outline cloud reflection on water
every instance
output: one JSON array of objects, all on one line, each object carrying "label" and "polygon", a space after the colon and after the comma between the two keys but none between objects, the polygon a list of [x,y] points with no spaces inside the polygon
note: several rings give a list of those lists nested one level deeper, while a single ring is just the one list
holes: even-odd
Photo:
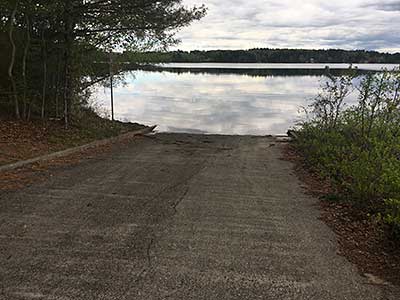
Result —
[{"label": "cloud reflection on water", "polygon": [[[142,123],[150,125],[159,124],[158,131],[227,134],[245,134],[260,135],[285,133],[299,118],[299,107],[307,105],[307,100],[317,95],[321,77],[313,76],[274,76],[258,77],[236,74],[230,74],[184,73],[135,71],[134,74],[126,73],[126,85],[115,88],[115,115],[117,119]],[[99,88],[95,95],[101,104],[108,108],[109,102],[109,93],[107,89]]]}]

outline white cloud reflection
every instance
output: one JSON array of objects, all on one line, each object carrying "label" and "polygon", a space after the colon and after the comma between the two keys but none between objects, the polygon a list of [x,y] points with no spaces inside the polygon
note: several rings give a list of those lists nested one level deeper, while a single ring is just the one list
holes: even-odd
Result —
[{"label": "white cloud reflection", "polygon": [[[249,134],[260,135],[285,133],[288,128],[293,125],[298,118],[299,106],[307,104],[307,100],[313,97],[317,93],[319,85],[319,77],[309,76],[279,77],[281,76],[253,77],[246,75],[222,74],[218,75],[185,73],[181,74],[166,72],[162,73],[137,71],[134,77],[129,74],[126,80],[128,85],[115,88],[115,112],[118,119],[144,123],[150,125],[158,124],[161,131],[170,131],[203,132],[221,134]],[[100,88],[95,96],[105,106],[109,105],[109,91]]]}]

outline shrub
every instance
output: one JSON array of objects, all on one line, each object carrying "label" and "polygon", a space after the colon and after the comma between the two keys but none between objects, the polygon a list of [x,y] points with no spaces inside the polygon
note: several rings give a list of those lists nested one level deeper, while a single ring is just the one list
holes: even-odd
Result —
[{"label": "shrub", "polygon": [[[394,200],[385,201],[384,199],[397,199],[400,191],[400,72],[398,70],[391,72],[386,71],[379,73],[365,75],[355,81],[353,76],[329,77],[327,82],[310,106],[309,119],[300,124],[298,135],[297,146],[303,153],[308,163],[323,176],[330,179],[339,193],[350,201],[357,205],[371,208],[379,212],[385,205],[390,207],[394,211],[387,214],[386,220],[397,229],[399,224],[398,201]],[[354,92],[358,93],[358,102],[354,105],[348,106],[347,96]]]},{"label": "shrub", "polygon": [[396,199],[390,199],[385,201],[386,207],[386,214],[383,219],[385,223],[386,223],[390,226],[391,226],[393,236],[398,239],[400,239],[400,200]]}]

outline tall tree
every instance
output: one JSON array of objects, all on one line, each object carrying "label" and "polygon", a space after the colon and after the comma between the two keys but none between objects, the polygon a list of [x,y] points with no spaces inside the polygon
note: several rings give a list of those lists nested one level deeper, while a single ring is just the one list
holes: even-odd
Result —
[{"label": "tall tree", "polygon": [[[175,35],[178,30],[205,15],[206,9],[202,6],[189,8],[183,5],[181,0],[21,0],[0,0],[0,43],[2,43],[2,34],[12,35],[9,45],[0,51],[7,51],[7,56],[11,57],[9,67],[12,76],[8,76],[9,80],[14,80],[16,88],[19,81],[24,88],[24,98],[36,99],[33,108],[37,115],[51,115],[44,111],[54,107],[55,116],[58,106],[58,95],[64,99],[64,119],[67,127],[75,105],[85,83],[89,66],[88,59],[93,51],[114,50],[163,49],[178,42]],[[16,58],[22,72],[17,74],[14,67]],[[1,81],[0,75],[0,90],[8,84]],[[55,81],[54,74],[63,69]],[[30,95],[26,95],[28,85]],[[20,51],[16,48],[23,45]],[[57,103],[52,103],[55,98]]]},{"label": "tall tree", "polygon": [[71,75],[74,56],[72,52],[79,43],[89,46],[93,49],[139,49],[164,48],[178,42],[174,37],[177,30],[204,16],[206,12],[205,6],[190,8],[183,7],[181,0],[92,0],[85,1],[70,0],[64,0],[64,22],[65,72],[64,95],[65,109],[65,123],[67,127],[72,98],[72,93],[75,89]]}]

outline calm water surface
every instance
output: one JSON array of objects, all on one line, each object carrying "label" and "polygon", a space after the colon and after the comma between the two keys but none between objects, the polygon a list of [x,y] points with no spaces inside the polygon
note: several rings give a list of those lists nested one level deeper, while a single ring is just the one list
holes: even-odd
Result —
[{"label": "calm water surface", "polygon": [[[318,92],[319,87],[325,78],[323,73],[316,73],[311,71],[287,70],[282,69],[274,71],[249,70],[247,66],[235,72],[212,67],[199,71],[196,64],[196,70],[179,66],[185,70],[143,71],[126,72],[125,77],[125,85],[120,85],[114,89],[115,101],[115,115],[117,119],[142,123],[149,125],[159,125],[158,130],[162,132],[183,132],[194,133],[254,135],[279,134],[284,133],[302,117],[301,108],[308,105],[310,101]],[[98,88],[96,95],[103,107],[109,107],[110,89]]]}]

